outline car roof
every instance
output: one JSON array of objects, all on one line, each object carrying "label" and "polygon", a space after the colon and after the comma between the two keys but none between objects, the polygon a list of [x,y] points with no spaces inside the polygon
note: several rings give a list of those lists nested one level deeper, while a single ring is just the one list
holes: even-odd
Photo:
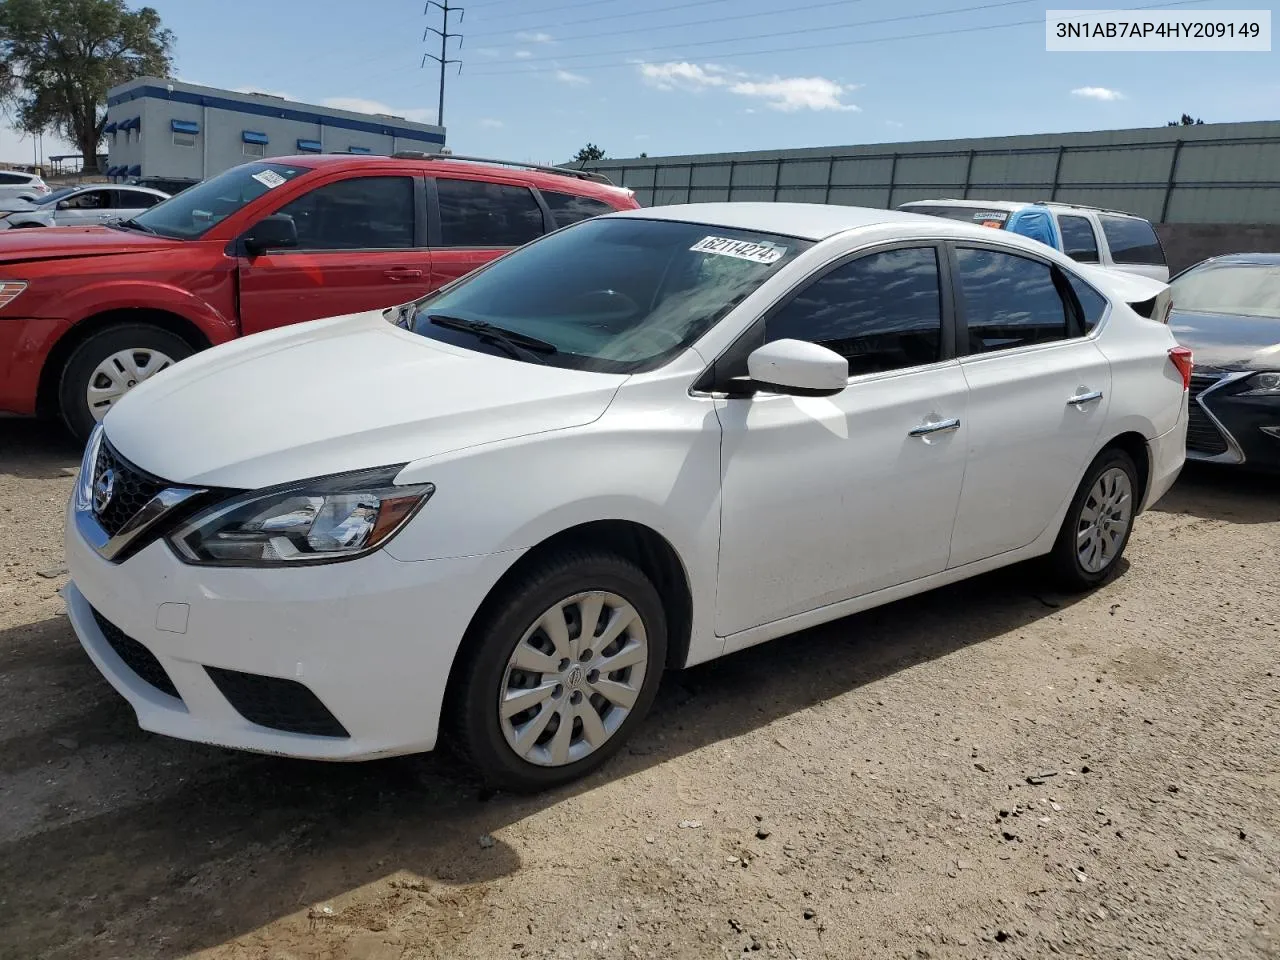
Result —
[{"label": "car roof", "polygon": [[522,167],[514,162],[511,166],[433,155],[416,157],[355,154],[307,154],[291,156],[262,158],[258,162],[287,164],[293,166],[321,169],[329,167],[391,167],[401,170],[409,167],[433,176],[442,177],[460,174],[533,184],[540,189],[566,192],[584,196],[610,197],[633,196],[633,191],[621,186],[578,177],[569,172],[555,173]]},{"label": "car roof", "polygon": [[1013,211],[1024,207],[1038,205],[1030,202],[1001,200],[986,201],[982,200],[941,198],[936,199],[911,201],[900,205],[899,208],[916,205],[932,205],[945,204],[962,208],[981,209],[991,209],[1007,211]]},{"label": "car roof", "polygon": [[734,201],[671,205],[626,211],[608,216],[689,222],[709,226],[774,233],[813,241],[822,240],[851,229],[886,223],[933,224],[935,218],[897,211],[847,206],[801,203]]},{"label": "car roof", "polygon": [[1280,265],[1280,253],[1249,252],[1219,255],[1203,261],[1201,265],[1211,263],[1250,264],[1255,265]]}]

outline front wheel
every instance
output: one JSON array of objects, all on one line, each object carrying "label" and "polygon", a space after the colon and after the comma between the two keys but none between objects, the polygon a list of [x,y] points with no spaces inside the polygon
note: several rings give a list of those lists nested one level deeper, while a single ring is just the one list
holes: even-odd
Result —
[{"label": "front wheel", "polygon": [[1067,591],[1084,591],[1101,584],[1113,574],[1127,544],[1139,506],[1137,468],[1129,454],[1117,447],[1102,451],[1089,467],[1068,510],[1049,560],[1059,583]]},{"label": "front wheel", "polygon": [[148,324],[124,324],[104,329],[90,336],[75,348],[64,367],[58,391],[59,413],[72,434],[82,443],[115,403],[136,385],[193,353],[192,346],[176,334]]},{"label": "front wheel", "polygon": [[570,550],[553,556],[493,598],[465,642],[457,685],[446,708],[455,743],[490,785],[519,792],[544,789],[574,780],[601,765],[620,748],[652,704],[665,662],[667,637],[664,610],[656,589],[643,572],[622,557],[592,550]]}]

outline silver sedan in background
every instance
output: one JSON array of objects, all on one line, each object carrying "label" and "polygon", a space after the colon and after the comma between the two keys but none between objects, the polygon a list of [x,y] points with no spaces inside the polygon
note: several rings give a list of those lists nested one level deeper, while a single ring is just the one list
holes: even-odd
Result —
[{"label": "silver sedan in background", "polygon": [[130,218],[169,197],[167,193],[147,187],[108,184],[92,184],[59,190],[35,201],[12,200],[0,205],[0,229],[57,226],[83,226]]}]

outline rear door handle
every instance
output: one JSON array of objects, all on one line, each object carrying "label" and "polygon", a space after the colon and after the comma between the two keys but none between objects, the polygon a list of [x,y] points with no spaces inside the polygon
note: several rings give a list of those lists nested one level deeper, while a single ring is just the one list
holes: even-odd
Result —
[{"label": "rear door handle", "polygon": [[1103,397],[1103,391],[1091,391],[1084,393],[1075,395],[1068,399],[1067,404],[1077,406],[1099,400]]},{"label": "rear door handle", "polygon": [[393,281],[412,280],[420,279],[422,276],[422,271],[417,269],[403,268],[390,268],[384,272],[384,276]]},{"label": "rear door handle", "polygon": [[908,436],[913,437],[922,437],[937,433],[953,431],[960,427],[960,420],[956,417],[942,420],[920,424],[909,431]]}]

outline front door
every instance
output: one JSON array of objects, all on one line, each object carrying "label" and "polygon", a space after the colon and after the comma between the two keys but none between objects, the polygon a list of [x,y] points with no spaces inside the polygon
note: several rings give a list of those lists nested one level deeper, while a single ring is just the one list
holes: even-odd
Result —
[{"label": "front door", "polygon": [[57,203],[54,215],[54,224],[58,226],[86,226],[100,223],[111,216],[112,191],[106,188],[97,188],[83,191]]},{"label": "front door", "polygon": [[405,176],[369,176],[344,179],[320,186],[272,212],[293,217],[300,240],[296,249],[270,251],[257,256],[241,256],[238,265],[241,328],[244,335],[296,322],[390,307],[419,297],[432,288],[430,253],[418,240],[414,177]]},{"label": "front door", "polygon": [[850,365],[849,387],[832,398],[808,398],[760,394],[717,402],[722,428],[722,523],[716,632],[723,636],[942,571],[946,566],[968,442],[967,386],[957,360],[951,359],[949,311],[940,280],[940,245],[898,247],[862,254],[833,268],[764,318],[763,342],[786,338],[816,342],[846,356]]},{"label": "front door", "polygon": [[432,208],[431,243],[432,249],[433,287],[439,287],[487,263],[511,249],[533,240],[545,233],[544,213],[528,186],[469,179],[437,178],[431,182]]},{"label": "front door", "polygon": [[963,246],[955,250],[958,331],[963,355],[960,362],[969,390],[969,453],[949,564],[955,567],[1029,545],[1046,529],[1060,505],[1078,486],[1107,415],[1111,383],[1110,366],[1092,339],[1083,336],[1083,328],[1066,275],[1041,260],[988,248]]}]

